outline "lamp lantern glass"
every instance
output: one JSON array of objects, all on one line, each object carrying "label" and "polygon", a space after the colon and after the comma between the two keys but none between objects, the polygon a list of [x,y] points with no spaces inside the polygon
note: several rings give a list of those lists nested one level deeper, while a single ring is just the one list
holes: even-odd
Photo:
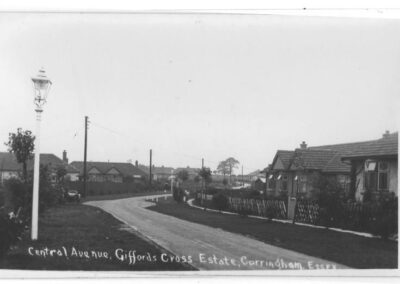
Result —
[{"label": "lamp lantern glass", "polygon": [[34,90],[34,101],[37,107],[41,108],[46,101],[50,88],[52,84],[51,80],[46,76],[46,73],[42,67],[34,78],[33,76],[32,78]]}]

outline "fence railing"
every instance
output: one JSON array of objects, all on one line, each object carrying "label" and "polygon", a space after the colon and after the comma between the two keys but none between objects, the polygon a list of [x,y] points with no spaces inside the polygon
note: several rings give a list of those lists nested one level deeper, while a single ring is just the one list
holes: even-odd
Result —
[{"label": "fence railing", "polygon": [[272,200],[250,199],[236,198],[228,197],[228,206],[231,211],[239,213],[244,213],[249,215],[253,215],[265,217],[283,219],[287,219],[287,210],[285,202],[280,200]]},{"label": "fence railing", "polygon": [[[234,197],[228,197],[228,210],[236,213],[248,215],[253,215],[265,217],[284,219],[287,219],[287,208],[285,202],[280,200],[270,200],[254,199],[250,199]],[[196,197],[203,200],[208,201],[212,201],[214,195],[207,194],[197,193]]]},{"label": "fence railing", "polygon": [[296,205],[294,221],[307,223],[312,224],[316,224],[318,221],[320,208],[318,204],[314,202],[308,201],[297,201]]}]

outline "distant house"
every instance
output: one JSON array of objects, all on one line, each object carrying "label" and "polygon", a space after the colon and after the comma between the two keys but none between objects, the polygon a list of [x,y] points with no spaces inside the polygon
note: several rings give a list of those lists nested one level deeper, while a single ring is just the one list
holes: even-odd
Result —
[{"label": "distant house", "polygon": [[261,172],[263,171],[257,170],[255,171],[254,171],[245,175],[243,175],[243,178],[240,174],[239,177],[239,178],[241,181],[253,183],[260,178],[264,178],[265,176],[266,175]]},{"label": "distant house", "polygon": [[381,139],[364,144],[353,151],[342,156],[341,160],[345,162],[350,162],[351,168],[351,188],[355,195],[356,200],[363,200],[367,192],[371,193],[371,198],[381,193],[387,193],[391,192],[398,196],[398,132],[392,133],[386,132]]},{"label": "distant house", "polygon": [[[60,159],[60,158],[53,154],[40,154],[40,164],[48,167],[50,173],[50,177],[53,182],[55,182],[57,178],[57,170],[62,167],[66,169],[66,178],[72,180],[77,180],[79,175],[79,170],[72,166],[68,164],[68,161],[66,157],[66,151],[64,151],[63,156],[64,160]],[[18,163],[14,154],[7,152],[0,152],[0,182],[3,183],[4,181],[13,177],[18,178],[22,173],[22,165]],[[27,167],[28,171],[33,171],[34,159],[28,160]]]},{"label": "distant house", "polygon": [[182,171],[187,171],[188,173],[188,180],[194,180],[197,175],[198,177],[199,171],[200,173],[200,168],[191,168],[188,166],[185,168],[178,168],[174,170],[175,175],[176,174]]},{"label": "distant house", "polygon": [[[176,173],[176,171],[171,167],[164,167],[166,166],[157,167],[153,165],[151,173],[152,177],[153,180],[164,181],[166,181],[170,179],[170,177],[175,175]],[[136,162],[138,168],[145,172],[148,176],[150,173],[150,171],[148,166],[143,165],[139,164]]]},{"label": "distant house", "polygon": [[[101,182],[107,182],[105,181],[121,183],[126,179],[133,180],[143,179],[147,177],[146,173],[137,167],[130,163],[101,162],[87,162],[87,171],[88,181]],[[84,172],[84,163],[81,161],[75,161],[70,164],[80,170],[80,176],[83,176]]]}]

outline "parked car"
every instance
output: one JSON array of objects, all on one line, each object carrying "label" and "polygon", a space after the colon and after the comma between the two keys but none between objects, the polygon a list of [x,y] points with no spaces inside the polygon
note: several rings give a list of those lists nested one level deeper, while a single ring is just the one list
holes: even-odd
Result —
[{"label": "parked car", "polygon": [[68,190],[65,195],[65,199],[69,202],[75,202],[79,203],[81,198],[81,197],[80,193],[76,190]]}]

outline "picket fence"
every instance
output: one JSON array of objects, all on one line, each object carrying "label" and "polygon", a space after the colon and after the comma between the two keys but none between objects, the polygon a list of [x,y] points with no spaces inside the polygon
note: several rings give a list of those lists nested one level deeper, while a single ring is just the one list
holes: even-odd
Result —
[{"label": "picket fence", "polygon": [[287,209],[284,201],[278,200],[270,200],[248,199],[228,197],[228,206],[231,211],[239,213],[244,213],[250,215],[254,215],[258,216],[275,218],[282,219],[287,219]]},{"label": "picket fence", "polygon": [[320,207],[317,203],[309,201],[297,201],[296,205],[294,221],[312,224],[316,224],[318,220]]}]

